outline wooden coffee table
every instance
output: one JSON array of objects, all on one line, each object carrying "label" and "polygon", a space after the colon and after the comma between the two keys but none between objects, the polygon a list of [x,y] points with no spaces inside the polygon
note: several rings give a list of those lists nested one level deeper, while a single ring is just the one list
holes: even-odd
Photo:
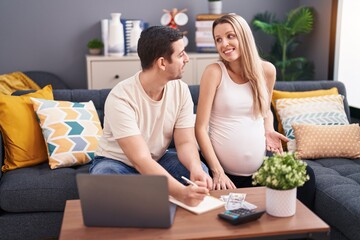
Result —
[{"label": "wooden coffee table", "polygon": [[[143,228],[112,228],[90,227],[84,226],[82,216],[80,202],[79,200],[68,200],[66,204],[59,240],[76,239],[147,239],[228,239],[234,238],[243,239],[283,239],[300,238],[329,239],[329,226],[301,203],[297,199],[296,212],[295,216],[282,218],[275,217],[265,214],[258,220],[244,224],[234,226],[218,218],[217,214],[225,210],[221,208],[200,215],[196,215],[182,208],[178,207],[172,227],[167,229]],[[258,209],[265,209],[265,187],[255,187],[253,188],[244,188],[233,190],[212,191],[211,195],[218,197],[225,195],[231,192],[247,193],[246,200],[258,206]]]}]

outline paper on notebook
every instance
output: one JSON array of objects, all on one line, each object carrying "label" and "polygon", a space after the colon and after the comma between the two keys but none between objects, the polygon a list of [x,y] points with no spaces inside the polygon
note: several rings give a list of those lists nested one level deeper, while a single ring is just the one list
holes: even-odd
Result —
[{"label": "paper on notebook", "polygon": [[224,206],[225,203],[221,200],[217,198],[210,196],[206,196],[202,202],[198,205],[196,207],[192,207],[185,204],[177,200],[171,196],[170,195],[169,199],[171,202],[183,208],[196,214],[199,214],[207,212],[223,206]]}]

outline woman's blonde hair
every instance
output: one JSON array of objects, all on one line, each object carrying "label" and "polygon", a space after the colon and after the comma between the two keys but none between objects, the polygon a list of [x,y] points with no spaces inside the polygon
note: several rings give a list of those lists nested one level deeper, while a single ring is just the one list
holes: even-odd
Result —
[{"label": "woman's blonde hair", "polygon": [[[265,117],[269,108],[269,94],[266,86],[265,75],[262,65],[262,60],[259,55],[252,32],[249,26],[245,20],[241,17],[235,14],[227,14],[215,20],[212,27],[213,36],[214,38],[214,31],[215,27],[219,24],[228,23],[232,26],[239,42],[239,46],[242,50],[240,57],[240,61],[242,65],[243,69],[243,78],[249,81],[252,89],[254,105],[253,103],[253,112],[256,117],[260,116]],[[221,58],[222,62],[228,67],[228,62]]]}]

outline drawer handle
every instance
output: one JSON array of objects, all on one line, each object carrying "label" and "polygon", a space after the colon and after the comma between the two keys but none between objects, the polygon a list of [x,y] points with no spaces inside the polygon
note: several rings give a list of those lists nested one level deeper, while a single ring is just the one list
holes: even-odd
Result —
[{"label": "drawer handle", "polygon": [[118,79],[119,77],[119,75],[115,75],[115,79]]}]

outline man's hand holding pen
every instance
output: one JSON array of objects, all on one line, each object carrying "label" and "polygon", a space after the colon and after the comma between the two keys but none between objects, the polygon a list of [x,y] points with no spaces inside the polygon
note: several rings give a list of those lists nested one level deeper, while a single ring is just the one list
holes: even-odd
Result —
[{"label": "man's hand holding pen", "polygon": [[185,194],[182,196],[186,196],[185,197],[183,202],[190,206],[197,206],[208,194],[209,196],[209,191],[206,183],[202,181],[198,181],[194,182],[183,176],[182,177],[189,186],[184,188]]}]

